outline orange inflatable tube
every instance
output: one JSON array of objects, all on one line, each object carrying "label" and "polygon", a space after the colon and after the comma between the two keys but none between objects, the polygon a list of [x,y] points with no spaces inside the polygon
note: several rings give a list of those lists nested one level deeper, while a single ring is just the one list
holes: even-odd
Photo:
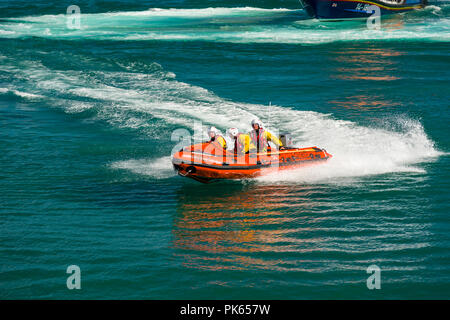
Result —
[{"label": "orange inflatable tube", "polygon": [[276,171],[296,168],[304,166],[316,164],[326,161],[332,157],[332,155],[317,147],[301,148],[290,148],[262,153],[253,153],[242,155],[237,155],[232,152],[215,148],[211,143],[207,142],[186,147],[175,153],[172,160],[174,168],[181,176],[188,177],[204,183],[208,183],[220,179],[247,179],[271,173]]}]

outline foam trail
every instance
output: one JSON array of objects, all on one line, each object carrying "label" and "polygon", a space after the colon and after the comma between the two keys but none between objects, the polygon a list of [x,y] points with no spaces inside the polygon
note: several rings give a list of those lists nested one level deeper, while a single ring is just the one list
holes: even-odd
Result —
[{"label": "foam trail", "polygon": [[[46,103],[70,113],[90,110],[92,118],[108,122],[113,127],[133,129],[141,136],[160,140],[162,136],[168,138],[167,133],[180,127],[194,129],[196,121],[205,125],[214,125],[222,130],[234,126],[246,132],[249,128],[249,122],[256,117],[261,118],[270,130],[290,131],[298,146],[316,146],[327,149],[334,156],[330,162],[323,165],[301,169],[293,173],[279,173],[258,180],[272,183],[276,181],[301,183],[332,182],[343,177],[352,177],[397,172],[424,172],[419,163],[426,161],[431,161],[441,154],[427,136],[420,122],[408,118],[394,117],[386,120],[384,124],[377,127],[362,126],[350,121],[343,121],[326,114],[272,105],[268,114],[268,106],[227,101],[202,88],[175,80],[174,75],[155,65],[139,66],[138,69],[153,70],[150,74],[134,71],[132,66],[124,66],[123,71],[91,71],[88,76],[80,71],[67,70],[63,71],[51,70],[38,61],[23,61],[18,64],[16,60],[3,57],[0,71],[12,73],[19,79],[29,78],[29,83],[16,82],[14,90],[21,93],[26,91],[20,86],[26,86],[28,94],[46,96]],[[133,172],[158,178],[166,178],[173,175],[169,157],[155,159],[129,159],[111,164],[112,168],[129,170]],[[168,155],[176,144],[166,140]]]},{"label": "foam trail", "polygon": [[[147,74],[136,72],[91,72],[87,78],[83,72],[75,71],[58,71],[49,69],[38,61],[23,61],[19,64],[13,59],[5,58],[0,69],[14,74],[18,77],[26,77],[31,80],[27,89],[31,95],[48,97],[47,103],[63,109],[70,113],[79,112],[91,109],[96,111],[96,115],[99,120],[104,120],[117,127],[138,129],[151,136],[156,138],[164,132],[165,128],[158,129],[161,124],[169,124],[193,129],[195,122],[201,122],[205,125],[215,125],[219,127],[227,127],[235,125],[243,127],[255,116],[246,110],[245,105],[237,103],[225,101],[205,89],[174,80],[173,74],[162,71],[160,66],[153,73]],[[156,118],[160,121],[147,121],[151,118]]]},{"label": "foam trail", "polygon": [[153,9],[137,12],[123,12],[88,14],[81,14],[81,30],[72,30],[67,28],[67,17],[63,15],[49,15],[7,19],[0,22],[0,38],[37,37],[74,40],[81,39],[91,39],[117,41],[152,41],[156,40],[179,41],[201,41],[243,43],[275,43],[298,44],[318,44],[339,41],[394,40],[411,40],[448,42],[450,38],[449,4],[439,7],[432,7],[398,16],[391,27],[388,19],[383,19],[382,30],[368,30],[365,23],[344,22],[331,24],[307,19],[304,10],[276,9],[266,9],[246,7],[242,8],[169,9]]},{"label": "foam trail", "polygon": [[0,88],[0,94],[5,94],[9,93],[13,94],[18,97],[20,97],[26,99],[33,99],[31,100],[43,98],[43,96],[36,94],[29,93],[17,90],[11,90],[7,88]]}]

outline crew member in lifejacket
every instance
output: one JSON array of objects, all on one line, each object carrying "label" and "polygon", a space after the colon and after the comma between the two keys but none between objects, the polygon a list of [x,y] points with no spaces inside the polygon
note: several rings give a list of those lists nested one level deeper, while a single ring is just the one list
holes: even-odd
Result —
[{"label": "crew member in lifejacket", "polygon": [[262,122],[257,119],[251,121],[252,129],[249,134],[252,141],[255,146],[258,153],[263,152],[267,152],[268,145],[268,141],[272,142],[279,147],[280,150],[284,149],[282,142],[276,137],[268,131],[264,130]]},{"label": "crew member in lifejacket", "polygon": [[214,145],[214,147],[220,150],[221,149],[226,150],[227,146],[226,147],[226,142],[224,138],[221,134],[219,130],[213,126],[211,126],[208,131],[208,134],[210,138],[210,143]]},{"label": "crew member in lifejacket", "polygon": [[233,143],[233,146],[234,154],[245,154],[250,152],[251,151],[256,151],[256,147],[255,146],[252,142],[250,136],[247,134],[241,133],[240,134],[238,129],[236,128],[232,128],[228,129],[228,136],[232,139]]}]

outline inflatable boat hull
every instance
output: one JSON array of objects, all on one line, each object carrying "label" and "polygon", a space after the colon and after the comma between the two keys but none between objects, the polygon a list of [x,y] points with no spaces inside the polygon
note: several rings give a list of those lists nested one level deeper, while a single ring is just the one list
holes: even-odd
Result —
[{"label": "inflatable boat hull", "polygon": [[273,152],[236,156],[234,153],[215,150],[207,150],[210,143],[204,143],[185,148],[174,154],[172,162],[175,169],[180,176],[191,178],[204,183],[208,183],[215,180],[226,179],[249,179],[268,174],[281,170],[293,169],[325,162],[333,156],[324,150],[316,147],[304,148],[292,148]]}]

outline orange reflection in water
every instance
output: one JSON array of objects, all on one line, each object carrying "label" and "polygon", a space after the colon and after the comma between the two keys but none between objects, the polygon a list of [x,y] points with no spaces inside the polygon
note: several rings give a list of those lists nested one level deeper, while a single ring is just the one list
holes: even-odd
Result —
[{"label": "orange reflection in water", "polygon": [[382,108],[386,108],[393,107],[401,105],[399,102],[393,101],[380,96],[355,95],[351,96],[341,99],[335,99],[328,102],[340,108],[343,107],[347,109],[352,109],[360,111],[361,110],[370,110]]},{"label": "orange reflection in water", "polygon": [[[346,47],[335,51],[330,54],[330,59],[336,67],[333,68],[330,77],[334,79],[344,80],[348,80],[348,87],[355,93],[348,96],[340,97],[334,97],[328,102],[338,108],[352,109],[360,111],[366,111],[381,108],[391,108],[401,105],[401,103],[384,97],[381,90],[372,91],[366,82],[360,82],[361,80],[366,81],[379,81],[375,88],[381,88],[386,85],[386,90],[392,90],[385,83],[401,79],[400,72],[397,67],[398,63],[397,58],[405,54],[395,49],[384,48],[377,45],[377,47],[369,43],[350,48]],[[339,85],[345,87],[347,82]],[[353,81],[358,79],[358,82]]]},{"label": "orange reflection in water", "polygon": [[385,17],[382,21],[382,27],[384,31],[391,31],[403,29],[405,25],[404,22],[404,16],[400,15],[393,15]]},{"label": "orange reflection in water", "polygon": [[[249,188],[242,185],[230,193],[215,187],[210,189],[203,185],[205,192],[196,193],[190,189],[180,193],[178,208],[179,213],[174,226],[174,237],[173,244],[175,248],[185,251],[179,255],[183,260],[184,265],[188,267],[217,270],[226,269],[241,269],[250,267],[269,268],[283,268],[281,261],[277,259],[264,259],[252,256],[256,253],[273,252],[305,252],[312,249],[300,248],[298,244],[312,244],[320,240],[313,237],[306,239],[299,238],[298,234],[312,230],[305,221],[315,222],[317,218],[311,215],[311,209],[318,204],[308,200],[308,194],[312,191],[310,187],[267,186],[253,185]],[[301,215],[305,211],[309,211],[308,215]],[[299,226],[305,223],[308,226]]]},{"label": "orange reflection in water", "polygon": [[331,78],[345,80],[360,80],[383,81],[391,81],[401,79],[395,67],[397,64],[394,58],[402,55],[405,53],[392,49],[379,48],[371,47],[365,47],[363,48],[353,48],[336,51],[330,53],[330,59],[336,62],[338,62],[339,66],[332,70]]}]

